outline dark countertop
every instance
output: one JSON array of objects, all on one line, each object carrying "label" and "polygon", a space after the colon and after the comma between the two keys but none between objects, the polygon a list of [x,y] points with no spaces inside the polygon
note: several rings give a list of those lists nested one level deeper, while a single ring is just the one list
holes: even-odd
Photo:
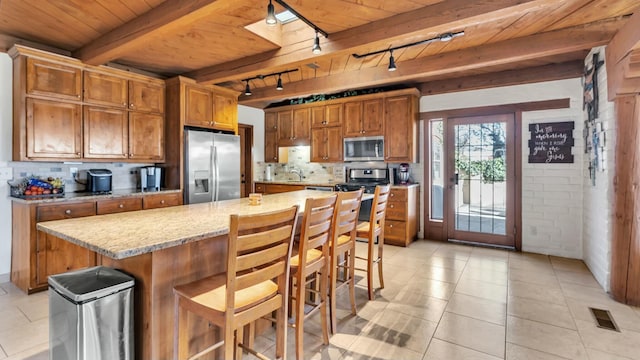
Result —
[{"label": "dark countertop", "polygon": [[17,202],[27,204],[52,203],[66,202],[82,200],[96,200],[111,199],[127,197],[139,197],[149,195],[159,194],[176,193],[181,192],[181,190],[163,190],[155,192],[141,192],[140,189],[120,189],[118,190],[114,190],[109,194],[97,194],[86,192],[77,192],[65,193],[64,196],[58,197],[23,199],[22,198],[10,197],[11,200]]}]

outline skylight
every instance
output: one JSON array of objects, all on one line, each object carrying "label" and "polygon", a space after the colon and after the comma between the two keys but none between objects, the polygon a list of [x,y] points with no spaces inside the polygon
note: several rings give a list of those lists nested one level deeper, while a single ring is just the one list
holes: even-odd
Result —
[{"label": "skylight", "polygon": [[279,21],[283,24],[285,24],[293,21],[299,19],[293,13],[288,10],[279,13],[275,15],[278,20]]}]

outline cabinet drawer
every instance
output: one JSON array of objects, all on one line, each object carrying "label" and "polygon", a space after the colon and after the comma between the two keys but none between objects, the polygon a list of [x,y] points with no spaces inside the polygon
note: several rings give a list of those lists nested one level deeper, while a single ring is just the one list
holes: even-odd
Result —
[{"label": "cabinet drawer", "polygon": [[402,221],[385,220],[385,238],[403,240],[405,239],[406,223]]},{"label": "cabinet drawer", "polygon": [[398,220],[405,221],[407,216],[406,209],[406,203],[397,201],[389,201],[387,205],[386,214],[386,219]]},{"label": "cabinet drawer", "polygon": [[406,202],[407,198],[407,190],[405,189],[394,189],[392,188],[390,192],[389,199],[389,201],[402,201]]},{"label": "cabinet drawer", "polygon": [[116,213],[139,210],[143,209],[142,208],[142,198],[125,198],[123,199],[114,199],[97,201],[97,211],[96,211],[98,215]]},{"label": "cabinet drawer", "polygon": [[88,216],[92,216],[96,214],[95,206],[95,202],[91,201],[92,202],[70,203],[54,205],[46,205],[38,206],[36,210],[36,221],[40,222],[43,221],[59,220],[63,219],[83,217]]},{"label": "cabinet drawer", "polygon": [[164,194],[148,195],[143,197],[143,209],[149,209],[166,207],[173,206],[177,206],[182,204],[182,193],[171,193],[169,194]]}]

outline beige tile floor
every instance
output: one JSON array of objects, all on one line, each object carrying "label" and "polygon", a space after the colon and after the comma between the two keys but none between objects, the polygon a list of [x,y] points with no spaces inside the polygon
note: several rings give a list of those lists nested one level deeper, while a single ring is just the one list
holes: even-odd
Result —
[{"label": "beige tile floor", "polygon": [[[305,327],[305,350],[307,359],[443,359],[582,359],[597,360],[620,359],[640,359],[640,308],[631,307],[612,301],[597,283],[582,261],[421,240],[406,248],[386,246],[384,256],[385,289],[378,291],[375,301],[368,301],[361,277],[357,291],[358,315],[349,315],[347,291],[339,295],[338,333],[332,336],[328,346],[322,345],[318,318],[312,319]],[[0,359],[48,359],[48,296],[46,292],[27,296],[9,283],[0,284]],[[587,307],[595,307],[610,310],[622,331],[616,332],[597,328]],[[268,333],[256,338],[256,346],[272,355],[273,333]],[[288,354],[293,359],[294,343],[289,335]],[[358,251],[364,250],[364,244],[358,242]]]}]

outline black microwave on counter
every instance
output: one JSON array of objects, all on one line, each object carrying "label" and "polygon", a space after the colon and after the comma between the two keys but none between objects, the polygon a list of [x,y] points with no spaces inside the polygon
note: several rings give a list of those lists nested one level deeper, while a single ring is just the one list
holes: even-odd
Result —
[{"label": "black microwave on counter", "polygon": [[343,161],[384,161],[384,136],[373,136],[371,137],[364,137],[344,138],[344,154]]}]

